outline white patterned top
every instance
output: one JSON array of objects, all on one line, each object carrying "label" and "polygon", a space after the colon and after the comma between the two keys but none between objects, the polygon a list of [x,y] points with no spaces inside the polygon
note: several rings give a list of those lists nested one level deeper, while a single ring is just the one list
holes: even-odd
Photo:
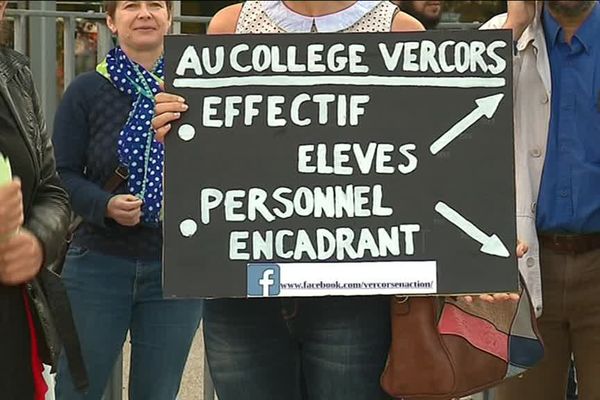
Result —
[{"label": "white patterned top", "polygon": [[244,2],[236,28],[236,33],[245,34],[272,33],[297,33],[320,32],[389,32],[398,8],[387,0],[373,1],[361,0],[341,11],[335,13],[317,17],[311,17],[296,13],[285,5],[284,1],[251,0]]}]

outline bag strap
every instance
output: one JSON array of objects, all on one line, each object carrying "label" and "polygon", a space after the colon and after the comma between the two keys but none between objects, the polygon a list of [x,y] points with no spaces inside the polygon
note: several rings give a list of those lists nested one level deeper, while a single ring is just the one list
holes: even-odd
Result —
[{"label": "bag strap", "polygon": [[103,187],[104,190],[111,193],[115,191],[122,183],[128,179],[129,175],[129,171],[125,166],[119,165],[114,171],[110,178],[108,179]]},{"label": "bag strap", "polygon": [[89,385],[88,377],[75,324],[72,316],[70,304],[66,290],[62,283],[61,278],[53,272],[47,269],[43,269],[39,274],[38,278],[46,297],[55,325],[60,328],[56,332],[64,350],[69,370],[74,385],[77,390],[81,392],[85,391]]},{"label": "bag strap", "polygon": [[[113,172],[109,179],[104,183],[103,189],[108,192],[111,193],[115,192],[118,187],[129,178],[129,174],[128,170],[125,166],[119,165]],[[75,232],[83,222],[83,218],[80,216],[76,216],[72,221],[69,226],[67,238],[67,243],[69,244],[72,242],[73,236]]]}]

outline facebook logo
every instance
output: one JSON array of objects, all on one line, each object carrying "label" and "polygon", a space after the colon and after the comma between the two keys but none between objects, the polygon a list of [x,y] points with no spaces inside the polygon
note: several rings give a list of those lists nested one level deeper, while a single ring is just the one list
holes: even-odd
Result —
[{"label": "facebook logo", "polygon": [[248,264],[247,279],[247,288],[248,296],[261,297],[277,296],[280,292],[280,267],[276,264]]}]

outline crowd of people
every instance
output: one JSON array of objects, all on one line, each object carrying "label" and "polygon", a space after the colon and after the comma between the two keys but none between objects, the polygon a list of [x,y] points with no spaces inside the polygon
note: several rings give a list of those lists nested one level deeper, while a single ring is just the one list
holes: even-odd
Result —
[{"label": "crowd of people", "polygon": [[[182,97],[162,91],[164,75],[163,40],[172,22],[172,1],[105,1],[107,24],[119,43],[94,70],[80,75],[68,86],[54,119],[54,137],[48,135],[26,58],[4,46],[0,51],[0,153],[9,159],[15,179],[0,187],[0,333],[0,397],[12,400],[43,399],[48,388],[42,376],[42,362],[56,366],[56,399],[101,399],[114,363],[129,332],[133,343],[129,391],[130,399],[175,400],[192,339],[202,319],[206,354],[218,397],[222,400],[342,400],[390,399],[378,384],[390,344],[390,313],[388,296],[183,300],[165,299],[162,290],[162,200],[163,142],[171,127],[189,108]],[[546,355],[538,365],[517,378],[508,379],[496,388],[496,400],[572,399],[575,376],[580,400],[600,398],[600,300],[595,299],[596,279],[600,280],[600,197],[593,193],[600,181],[600,8],[596,0],[550,1],[507,1],[508,12],[487,22],[481,29],[509,29],[513,31],[514,122],[517,237],[527,245],[519,248],[519,268],[531,297]],[[442,1],[247,1],[221,9],[213,18],[206,34],[309,33],[332,32],[402,32],[435,29],[442,17]],[[73,326],[57,316],[52,292],[42,280],[43,291],[36,290],[43,271],[61,265],[68,231],[75,231],[60,274],[71,306],[61,304],[72,315]],[[74,369],[75,356],[67,351],[55,355],[54,336],[64,340],[77,334],[88,382]],[[510,294],[495,294],[468,301],[512,301]],[[8,1],[0,1],[0,16],[4,14]]]}]

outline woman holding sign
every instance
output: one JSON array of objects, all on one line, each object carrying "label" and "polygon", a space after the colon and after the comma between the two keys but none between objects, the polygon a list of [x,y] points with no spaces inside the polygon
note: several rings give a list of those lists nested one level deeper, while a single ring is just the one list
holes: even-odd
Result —
[{"label": "woman holding sign", "polygon": [[[388,398],[379,387],[379,377],[385,362],[389,344],[389,298],[382,296],[350,297],[270,299],[215,299],[206,301],[204,329],[207,356],[218,396],[222,400],[264,400],[299,399],[304,396],[317,400],[372,400]],[[224,9],[215,16],[208,29],[208,34],[282,33],[291,32],[377,32],[423,30],[422,25],[387,1],[248,1]],[[177,96],[162,94],[157,97],[157,116],[153,122],[158,138],[162,139],[170,129],[169,123],[187,109],[182,99]]]},{"label": "woman holding sign", "polygon": [[[52,149],[33,84],[31,72],[27,58],[3,46],[0,50],[0,361],[0,397],[4,399],[27,400],[44,398],[47,388],[42,376],[42,359],[49,364],[47,343],[56,343],[49,331],[56,332],[55,328],[48,325],[49,309],[39,307],[39,301],[35,306],[28,293],[41,295],[34,287],[39,287],[37,278],[44,268],[57,260],[62,251],[69,220],[69,210],[67,194],[60,186],[54,163]],[[8,1],[0,1],[0,21],[3,17]]]},{"label": "woman holding sign", "polygon": [[[117,36],[120,46],[110,51],[97,70],[80,75],[69,87],[56,114],[54,136],[58,170],[71,196],[74,211],[83,218],[68,253],[63,274],[73,307],[73,311],[90,377],[90,388],[85,399],[100,399],[128,332],[131,338],[132,348],[129,394],[131,399],[164,400],[175,399],[191,343],[201,318],[202,304],[199,300],[175,300],[163,298],[161,283],[162,270],[161,261],[162,236],[161,225],[163,145],[154,140],[150,124],[154,106],[154,95],[159,91],[163,76],[163,38],[171,24],[171,1],[105,1],[108,28]],[[71,377],[61,362],[57,377],[57,399],[81,399],[74,391]]]},{"label": "woman holding sign", "polygon": [[[373,400],[390,398],[380,389],[379,378],[385,364],[390,342],[390,319],[389,296],[349,297],[331,297],[314,298],[209,299],[205,304],[204,332],[207,356],[218,396],[221,400],[260,399]],[[231,6],[216,14],[208,30],[211,34],[355,32],[423,31],[422,25],[387,1],[247,1],[242,5]],[[156,116],[153,125],[160,140],[170,131],[170,122],[176,120],[188,108],[181,97],[163,93],[157,96]],[[274,284],[274,280],[267,270],[262,278],[266,286]],[[508,294],[483,297],[487,300],[510,299]],[[319,55],[310,60],[314,64],[331,58]],[[247,93],[235,93],[241,97]]]}]

